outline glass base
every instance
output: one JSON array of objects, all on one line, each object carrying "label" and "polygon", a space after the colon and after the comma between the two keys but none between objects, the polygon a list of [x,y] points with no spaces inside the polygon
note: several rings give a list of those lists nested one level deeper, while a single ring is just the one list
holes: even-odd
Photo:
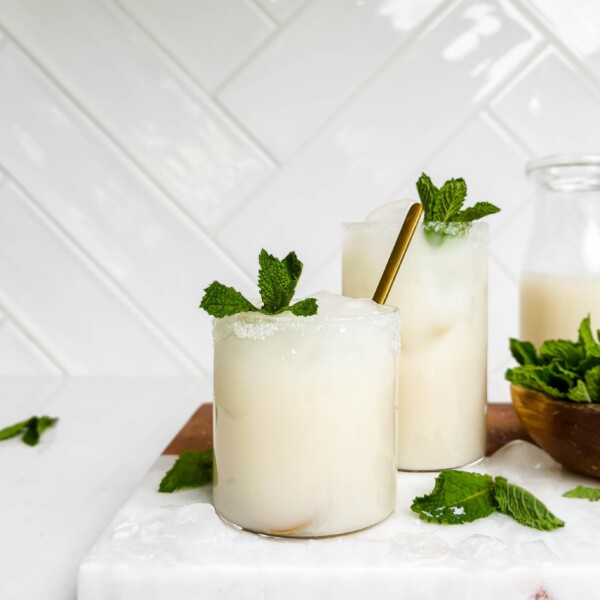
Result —
[{"label": "glass base", "polygon": [[439,469],[411,469],[397,468],[398,472],[417,473],[426,473],[439,472],[447,470],[451,470],[467,468],[476,465],[482,461],[485,457],[485,455],[471,462],[464,464],[452,467],[446,467]]},{"label": "glass base", "polygon": [[234,523],[223,516],[215,508],[215,512],[220,519],[227,525],[239,531],[244,531],[267,538],[292,539],[299,540],[324,539],[349,535],[368,530],[389,518],[394,511],[394,508],[384,517],[378,521],[367,526],[339,533],[300,535],[293,532],[288,533],[284,532],[271,532],[255,530],[250,528],[241,526]]}]

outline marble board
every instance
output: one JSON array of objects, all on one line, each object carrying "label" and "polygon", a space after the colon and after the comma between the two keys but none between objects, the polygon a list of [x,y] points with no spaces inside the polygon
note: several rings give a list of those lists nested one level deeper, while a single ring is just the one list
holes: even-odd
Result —
[{"label": "marble board", "polygon": [[445,600],[577,600],[600,597],[600,503],[561,497],[564,492],[580,484],[600,487],[600,481],[578,476],[561,468],[545,452],[526,442],[514,441],[469,470],[503,476],[533,493],[567,524],[564,528],[547,533],[523,527],[502,513],[464,525],[443,526],[422,522],[409,508],[413,498],[431,491],[436,473],[397,473],[398,497],[395,513],[381,524],[355,534],[319,540],[298,540],[271,538],[240,531],[222,522],[213,511],[210,488],[162,494],[156,492],[160,480],[175,458],[161,457],[85,557],[79,571],[78,600],[354,600],[419,600],[441,598]]}]

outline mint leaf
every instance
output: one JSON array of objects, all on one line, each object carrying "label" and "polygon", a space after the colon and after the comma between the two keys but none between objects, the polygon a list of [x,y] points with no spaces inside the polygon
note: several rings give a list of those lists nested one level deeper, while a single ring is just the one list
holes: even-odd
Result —
[{"label": "mint leaf", "polygon": [[600,402],[600,345],[595,339],[591,330],[590,316],[588,314],[579,325],[578,342],[567,340],[547,340],[541,345],[538,357],[532,344],[510,339],[510,350],[520,366],[507,371],[505,377],[513,384],[543,392],[551,396],[581,403]]},{"label": "mint leaf", "polygon": [[567,398],[575,402],[589,403],[593,401],[592,400],[586,385],[583,380],[578,380],[577,384],[568,391]]},{"label": "mint leaf", "polygon": [[587,372],[597,366],[600,366],[600,357],[587,357],[581,361],[578,366],[574,368],[579,375],[583,377]]},{"label": "mint leaf", "polygon": [[467,472],[450,470],[443,471],[437,476],[433,491],[427,495],[415,498],[411,506],[411,510],[419,515],[420,519],[429,522],[443,524],[460,524],[473,521],[480,518],[487,517],[495,511],[493,480],[489,475],[483,475]]},{"label": "mint leaf", "polygon": [[0,430],[0,441],[12,438],[22,434],[22,440],[26,445],[34,446],[38,444],[41,436],[48,428],[52,427],[58,422],[58,418],[54,418],[46,416],[34,416],[29,419],[15,424]]},{"label": "mint leaf", "polygon": [[38,444],[41,436],[47,429],[54,426],[58,422],[58,418],[53,418],[46,416],[39,417],[32,417],[27,424],[26,430],[23,436],[22,441],[30,446],[34,446]]},{"label": "mint leaf", "polygon": [[579,344],[568,340],[548,340],[542,344],[539,351],[540,357],[545,363],[549,363],[555,360],[560,361],[570,367],[576,367],[585,357],[583,349]]},{"label": "mint leaf", "polygon": [[549,531],[564,526],[564,522],[551,513],[542,502],[525,489],[509,483],[504,477],[498,477],[494,480],[491,476],[461,471],[450,470],[441,472],[436,479],[433,491],[428,495],[415,498],[410,508],[424,521],[441,524],[462,524],[486,517],[498,510],[514,519],[521,524],[540,530]]},{"label": "mint leaf", "polygon": [[242,312],[253,312],[258,310],[239,292],[232,287],[228,287],[214,280],[205,290],[205,293],[201,301],[200,305],[206,312],[215,317],[220,318],[233,315]]},{"label": "mint leaf", "polygon": [[[463,178],[448,179],[439,190],[426,174],[422,173],[416,184],[417,189],[424,211],[423,225],[428,241],[433,245],[440,245],[447,236],[455,236],[465,234],[470,228],[470,222],[498,212],[499,208],[489,202],[479,202],[470,208],[462,209],[467,193],[467,186]],[[453,228],[446,231],[439,231],[431,228],[430,224],[435,222],[461,224],[466,226]]]},{"label": "mint leaf", "polygon": [[526,490],[518,486],[511,484],[503,477],[497,477],[495,480],[495,498],[500,511],[510,516],[523,525],[539,530],[550,531],[560,527],[563,527],[565,523],[550,512],[542,502]]},{"label": "mint leaf", "polygon": [[589,315],[583,319],[579,328],[579,343],[583,346],[586,357],[600,358],[600,345],[594,339],[591,329],[591,322],[590,315]]},{"label": "mint leaf", "polygon": [[461,177],[460,179],[451,179],[445,182],[436,195],[434,203],[436,216],[436,220],[442,222],[448,222],[452,220],[454,216],[458,214],[465,200],[467,192],[467,185]]},{"label": "mint leaf", "polygon": [[600,500],[600,488],[592,488],[580,485],[575,488],[564,493],[563,497],[573,498],[586,499],[590,501],[596,501]]},{"label": "mint leaf", "polygon": [[317,314],[318,307],[317,300],[313,298],[307,298],[296,303],[292,305],[288,308],[289,311],[298,316],[311,316]]},{"label": "mint leaf", "polygon": [[291,252],[281,261],[262,248],[259,257],[259,267],[258,283],[263,305],[260,309],[251,304],[239,291],[215,281],[206,288],[200,306],[211,315],[218,318],[230,316],[243,312],[259,312],[270,315],[278,314],[288,310],[298,316],[309,316],[317,313],[317,301],[312,297],[298,302],[290,307],[290,303],[294,295],[298,281],[303,269],[303,264],[297,257],[295,252]]},{"label": "mint leaf", "polygon": [[477,202],[474,206],[460,211],[452,220],[458,222],[471,222],[499,212],[500,208],[488,202]]},{"label": "mint leaf", "polygon": [[579,378],[579,374],[567,368],[561,362],[553,361],[548,367],[551,379],[551,382],[562,390],[570,389]]},{"label": "mint leaf", "polygon": [[423,172],[416,184],[417,190],[423,207],[424,215],[424,222],[437,221],[437,216],[434,209],[435,205],[435,198],[439,192],[438,188],[434,185],[429,177]]},{"label": "mint leaf", "polygon": [[557,398],[566,398],[568,390],[561,390],[556,385],[557,381],[547,366],[526,365],[506,370],[505,378],[514,385],[540,391]]},{"label": "mint leaf", "polygon": [[509,343],[511,354],[520,365],[538,365],[539,361],[536,350],[532,343],[520,341],[514,338],[510,338]]},{"label": "mint leaf", "polygon": [[2,429],[0,432],[0,441],[6,440],[17,436],[22,433],[27,426],[29,420],[23,421]]},{"label": "mint leaf", "polygon": [[262,311],[268,314],[276,314],[287,308],[294,295],[297,283],[302,271],[303,265],[297,258],[295,252],[291,252],[281,261],[263,249],[258,257],[260,266],[258,280],[259,291],[263,302]]},{"label": "mint leaf", "polygon": [[585,383],[590,396],[593,402],[600,402],[600,366],[595,366],[587,371],[585,374]]},{"label": "mint leaf", "polygon": [[181,453],[171,468],[165,475],[160,483],[158,491],[162,493],[171,493],[179,489],[200,487],[212,482],[213,466],[213,460],[214,454],[212,449],[202,451],[188,450]]}]

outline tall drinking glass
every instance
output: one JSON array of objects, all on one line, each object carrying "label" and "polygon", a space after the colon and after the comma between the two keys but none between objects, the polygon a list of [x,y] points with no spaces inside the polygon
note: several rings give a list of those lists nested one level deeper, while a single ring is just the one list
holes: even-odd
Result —
[{"label": "tall drinking glass", "polygon": [[322,293],[315,296],[319,304],[318,315],[301,318],[286,312],[274,316],[248,312],[214,321],[215,391],[214,443],[215,457],[214,506],[224,520],[248,530],[279,536],[316,537],[346,533],[370,526],[386,518],[394,509],[396,486],[394,440],[395,379],[399,340],[399,311],[367,300],[356,300]]},{"label": "tall drinking glass", "polygon": [[[435,224],[436,233],[426,234],[420,226],[416,232],[387,302],[399,308],[402,321],[401,350],[398,371],[397,448],[397,466],[403,470],[436,470],[459,467],[484,457],[486,436],[487,378],[487,256],[488,226],[483,223],[468,224]],[[359,298],[372,296],[397,236],[408,205],[395,203],[376,212],[370,221],[343,225],[343,294]]]}]

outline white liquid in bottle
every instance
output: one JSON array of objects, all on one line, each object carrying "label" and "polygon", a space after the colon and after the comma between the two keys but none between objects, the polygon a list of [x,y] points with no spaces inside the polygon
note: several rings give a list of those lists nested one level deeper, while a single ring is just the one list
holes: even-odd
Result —
[{"label": "white liquid in bottle", "polygon": [[521,280],[520,295],[520,335],[523,340],[531,341],[537,348],[547,339],[564,339],[577,340],[579,324],[584,317],[591,313],[593,333],[600,325],[600,276],[567,276],[524,274]]}]

